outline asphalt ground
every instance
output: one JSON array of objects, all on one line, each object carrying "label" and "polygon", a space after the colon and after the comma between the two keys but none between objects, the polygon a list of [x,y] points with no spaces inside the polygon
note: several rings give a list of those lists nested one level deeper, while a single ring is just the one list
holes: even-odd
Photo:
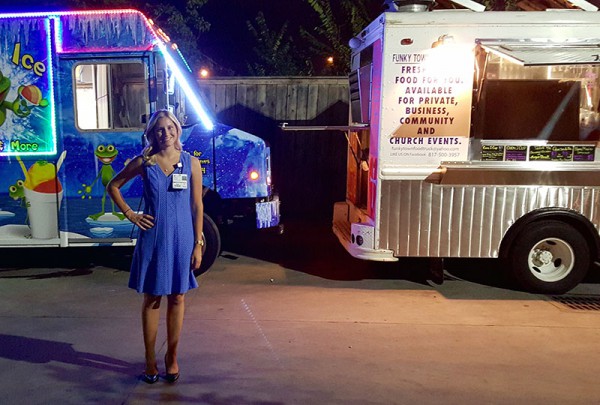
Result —
[{"label": "asphalt ground", "polygon": [[[427,260],[406,259],[398,263],[376,263],[354,260],[339,246],[326,223],[291,222],[283,235],[245,230],[233,230],[224,237],[224,251],[211,270],[198,278],[201,286],[186,295],[186,316],[180,351],[181,379],[173,386],[162,380],[151,386],[136,378],[144,368],[140,317],[141,297],[126,287],[131,248],[26,249],[4,250],[0,278],[0,404],[146,404],[150,403],[243,404],[600,404],[600,350],[600,278],[596,273],[562,299],[515,291],[501,274],[502,264],[492,260],[448,260],[444,284],[437,285],[425,280]],[[157,348],[159,360],[165,353],[164,307]],[[565,298],[590,304],[586,307],[567,306]]]}]

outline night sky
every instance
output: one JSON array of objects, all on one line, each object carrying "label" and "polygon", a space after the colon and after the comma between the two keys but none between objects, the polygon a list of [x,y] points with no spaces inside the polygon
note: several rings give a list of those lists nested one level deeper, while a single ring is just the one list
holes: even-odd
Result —
[{"label": "night sky", "polygon": [[263,11],[268,27],[272,30],[278,32],[286,21],[288,21],[288,33],[296,37],[299,25],[309,30],[318,24],[318,18],[306,0],[213,0],[209,0],[207,4],[201,8],[201,12],[205,19],[212,24],[210,30],[199,38],[200,50],[220,64],[236,71],[245,71],[246,61],[252,58],[252,49],[256,43],[254,38],[247,28],[247,20],[253,23],[259,11]]}]

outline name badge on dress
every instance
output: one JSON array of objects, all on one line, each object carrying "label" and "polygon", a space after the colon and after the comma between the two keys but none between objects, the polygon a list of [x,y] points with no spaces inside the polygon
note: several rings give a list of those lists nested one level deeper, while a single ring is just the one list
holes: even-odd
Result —
[{"label": "name badge on dress", "polygon": [[172,189],[177,190],[184,190],[188,188],[188,178],[187,174],[181,174],[173,173],[172,178]]}]

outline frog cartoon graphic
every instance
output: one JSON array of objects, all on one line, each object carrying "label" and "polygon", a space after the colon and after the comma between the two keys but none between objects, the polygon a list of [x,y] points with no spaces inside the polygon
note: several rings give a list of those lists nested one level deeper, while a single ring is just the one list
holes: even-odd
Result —
[{"label": "frog cartoon graphic", "polygon": [[8,108],[12,110],[13,102],[6,101],[6,98],[10,90],[11,82],[9,78],[4,76],[0,70],[0,127],[4,124],[6,117],[6,112]]},{"label": "frog cartoon graphic", "polygon": [[20,179],[14,184],[10,186],[9,187],[9,196],[14,200],[18,200],[20,199],[22,203],[22,206],[25,206],[23,202],[25,198],[24,189],[24,181]]},{"label": "frog cartoon graphic", "polygon": [[[9,187],[9,196],[14,200],[20,200],[21,208],[27,208],[29,205],[25,197],[24,185],[25,181],[20,179],[14,184]],[[25,221],[25,223],[28,223],[28,212]]]},{"label": "frog cartoon graphic", "polygon": [[11,87],[11,82],[9,78],[3,75],[0,70],[0,126],[2,126],[6,120],[7,111],[11,111],[20,118],[24,118],[29,116],[35,107],[45,107],[49,105],[48,100],[43,98],[41,90],[37,86],[33,85],[19,86],[17,98],[12,102],[6,101],[6,97],[7,97]]},{"label": "frog cartoon graphic", "polygon": [[[101,145],[96,146],[95,155],[102,165],[95,179],[90,185],[82,184],[83,189],[77,193],[82,194],[82,199],[86,197],[91,198],[92,187],[98,182],[99,178],[104,189],[102,199],[102,209],[99,213],[88,215],[92,220],[96,220],[105,214],[106,188],[107,185],[116,173],[112,166],[113,161],[118,156],[118,151],[114,145]],[[114,203],[111,199],[112,214],[121,220],[125,219],[125,216],[121,213],[116,213]]]}]

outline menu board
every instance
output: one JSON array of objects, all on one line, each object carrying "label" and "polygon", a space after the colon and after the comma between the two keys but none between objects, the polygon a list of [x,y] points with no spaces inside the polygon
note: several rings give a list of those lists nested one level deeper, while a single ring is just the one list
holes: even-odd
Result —
[{"label": "menu board", "polygon": [[573,153],[573,146],[555,146],[557,145],[553,146],[552,145],[551,160],[562,161],[572,161]]},{"label": "menu board", "polygon": [[507,145],[506,150],[505,161],[527,161],[527,146],[523,145]]},{"label": "menu board", "polygon": [[530,146],[529,151],[529,161],[550,161],[552,154],[552,147],[545,145],[543,146]]},{"label": "menu board", "polygon": [[595,155],[595,146],[589,145],[584,145],[580,146],[574,146],[573,153],[573,161],[585,161],[587,162],[594,161]]},{"label": "menu board", "polygon": [[482,145],[482,155],[481,160],[486,161],[504,161],[504,151],[505,147],[502,145]]},{"label": "menu board", "polygon": [[530,145],[490,144],[484,143],[481,148],[481,161],[519,161],[523,162],[528,161],[533,162],[537,161],[572,162],[593,162],[595,159],[595,145]]}]

